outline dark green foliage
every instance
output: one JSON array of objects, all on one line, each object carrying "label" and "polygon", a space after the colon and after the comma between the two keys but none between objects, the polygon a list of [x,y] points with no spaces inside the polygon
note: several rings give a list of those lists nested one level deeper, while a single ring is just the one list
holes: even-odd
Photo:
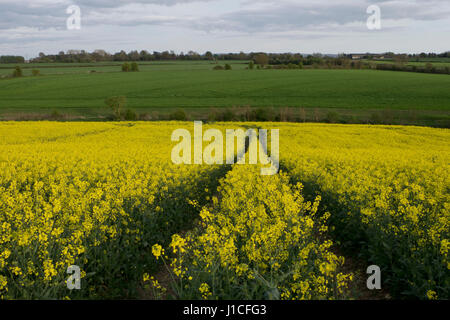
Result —
[{"label": "dark green foliage", "polygon": [[185,121],[187,120],[187,116],[185,112],[185,111],[180,109],[170,114],[169,117],[170,120]]},{"label": "dark green foliage", "polygon": [[16,66],[13,72],[13,77],[18,78],[16,77],[21,77],[23,76],[23,72],[21,67],[20,66]]},{"label": "dark green foliage", "polygon": [[133,111],[131,109],[127,109],[124,115],[124,119],[129,121],[133,121],[137,120],[137,114]]},{"label": "dark green foliage", "polygon": [[333,111],[331,111],[327,113],[326,120],[329,123],[338,123],[340,119],[340,117],[338,113]]},{"label": "dark green foliage", "polygon": [[113,111],[114,115],[118,121],[121,117],[121,111],[124,107],[126,104],[126,97],[124,96],[112,96],[114,97],[110,97],[105,100],[105,104],[110,107]]},{"label": "dark green foliage", "polygon": [[129,72],[130,70],[130,64],[128,63],[124,63],[122,66],[122,71],[125,72]]},{"label": "dark green foliage", "polygon": [[139,71],[139,67],[137,63],[136,62],[132,62],[131,65],[131,71],[133,72],[137,72]]}]

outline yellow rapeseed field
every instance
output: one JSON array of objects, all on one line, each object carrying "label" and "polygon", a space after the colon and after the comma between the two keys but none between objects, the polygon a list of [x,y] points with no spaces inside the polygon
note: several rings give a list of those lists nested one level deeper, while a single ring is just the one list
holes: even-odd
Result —
[{"label": "yellow rapeseed field", "polygon": [[[177,128],[192,130],[192,123],[183,122],[149,123],[140,122],[96,123],[0,122],[0,297],[4,299],[43,298],[133,298],[139,296],[139,288],[152,288],[154,298],[166,297],[167,292],[154,276],[163,268],[171,275],[171,292],[178,299],[332,299],[349,298],[347,289],[353,279],[352,273],[343,271],[344,259],[335,249],[381,267],[383,285],[394,297],[449,298],[449,185],[450,135],[448,130],[415,127],[262,123],[245,123],[245,127],[280,128],[280,152],[282,173],[274,176],[262,176],[256,165],[173,165],[170,158],[173,145],[171,134]],[[71,290],[66,287],[68,265],[79,265],[82,271],[82,290]],[[240,127],[240,123],[214,123],[204,127],[221,129]]]},{"label": "yellow rapeseed field", "polygon": [[[170,135],[181,124],[72,123],[68,124],[47,122],[39,123],[0,123],[0,296],[4,298],[62,298],[68,296],[123,296],[124,286],[141,277],[143,268],[149,269],[149,255],[145,254],[151,243],[167,239],[192,219],[193,210],[186,199],[200,200],[207,197],[206,188],[212,189],[221,168],[210,166],[174,166],[170,160],[171,146]],[[83,292],[69,291],[66,287],[67,267],[73,264],[80,266],[85,284]]]},{"label": "yellow rapeseed field", "polygon": [[[358,253],[370,262],[377,265],[383,270],[383,282],[394,296],[405,296],[446,299],[450,298],[450,262],[448,258],[450,221],[450,132],[446,129],[392,126],[335,125],[308,124],[304,125],[285,125],[280,128],[280,140],[287,142],[279,144],[283,167],[298,181],[304,183],[306,193],[312,196],[322,195],[322,208],[331,212],[330,223],[334,238],[351,253]],[[268,127],[276,127],[275,123]]]}]

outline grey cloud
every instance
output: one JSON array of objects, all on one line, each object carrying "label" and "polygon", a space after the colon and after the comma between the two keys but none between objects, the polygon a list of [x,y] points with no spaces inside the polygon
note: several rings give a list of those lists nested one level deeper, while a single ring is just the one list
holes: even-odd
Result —
[{"label": "grey cloud", "polygon": [[210,2],[215,0],[130,0],[74,0],[77,5],[96,8],[113,8],[122,6],[128,4],[132,3],[147,4],[153,4],[158,5],[171,6],[179,4],[191,3],[196,2]]},{"label": "grey cloud", "polygon": [[[388,19],[397,20],[401,19],[422,20],[436,20],[448,18],[450,15],[450,4],[443,8],[444,1],[429,1],[425,4],[421,5],[416,1],[359,1],[359,3],[354,3],[346,2],[334,4],[334,3],[324,6],[317,3],[309,4],[304,3],[296,4],[290,3],[278,6],[270,0],[274,5],[270,7],[261,9],[248,9],[233,13],[229,13],[213,18],[195,22],[194,26],[198,29],[207,31],[224,30],[222,31],[231,30],[242,32],[273,32],[286,31],[294,29],[300,30],[306,28],[313,28],[324,24],[331,25],[343,25],[355,22],[365,22],[368,16],[366,12],[367,7],[371,4],[376,4],[380,6],[382,14],[382,19]],[[437,7],[436,4],[442,4]]]}]

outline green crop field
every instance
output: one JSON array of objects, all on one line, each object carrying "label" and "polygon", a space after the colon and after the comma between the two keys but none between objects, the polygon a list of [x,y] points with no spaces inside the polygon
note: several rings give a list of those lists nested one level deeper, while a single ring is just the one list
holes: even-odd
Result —
[{"label": "green crop field", "polygon": [[[358,115],[376,110],[389,110],[395,112],[414,112],[421,117],[448,121],[450,108],[450,76],[444,75],[381,71],[371,70],[330,70],[318,69],[290,70],[246,70],[246,62],[232,62],[233,71],[213,70],[214,65],[210,62],[148,62],[140,64],[140,72],[121,72],[120,63],[76,64],[47,64],[23,65],[25,77],[14,79],[0,79],[0,116],[16,114],[57,112],[91,117],[112,113],[104,103],[106,97],[122,95],[127,97],[127,107],[137,112],[147,112],[156,110],[163,112],[182,108],[186,110],[208,110],[212,108],[227,108],[235,106],[266,107],[290,107],[325,110],[331,110]],[[11,73],[14,65],[1,65],[0,75]],[[30,77],[32,69],[39,69],[42,76]]]}]

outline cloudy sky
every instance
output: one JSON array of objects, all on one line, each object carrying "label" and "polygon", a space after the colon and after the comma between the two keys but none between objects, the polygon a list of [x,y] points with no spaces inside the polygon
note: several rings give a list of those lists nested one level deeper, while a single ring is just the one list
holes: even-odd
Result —
[{"label": "cloudy sky", "polygon": [[[192,50],[203,53],[208,50],[218,53],[246,51],[321,53],[362,52],[442,52],[450,50],[450,0],[395,0],[391,1],[375,0],[0,0],[0,55],[11,54],[23,55],[28,58],[36,56],[39,52],[54,53],[71,49],[83,49],[87,50],[104,49],[109,52],[137,50],[159,51],[172,50],[179,52]],[[371,30],[367,29],[367,8],[374,4],[379,6],[381,13],[381,30]],[[67,30],[67,7],[77,5],[81,10],[81,30]]]}]

